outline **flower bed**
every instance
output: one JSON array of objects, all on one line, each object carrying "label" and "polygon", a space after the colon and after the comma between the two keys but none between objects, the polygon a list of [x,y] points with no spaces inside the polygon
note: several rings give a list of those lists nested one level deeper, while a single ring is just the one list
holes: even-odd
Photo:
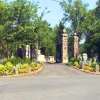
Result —
[{"label": "flower bed", "polygon": [[[72,59],[70,62],[70,63],[74,68],[79,69],[84,72],[89,73],[96,73],[97,72],[96,66],[100,67],[98,63],[94,61],[89,61],[86,63],[85,64],[81,61],[76,59]],[[100,70],[97,71],[99,72],[100,72]],[[100,69],[99,67],[98,69]]]},{"label": "flower bed", "polygon": [[37,63],[28,59],[12,58],[14,59],[10,59],[6,60],[1,64],[0,65],[0,76],[17,75],[16,74],[18,75],[19,74],[27,74],[32,73],[42,68],[43,66],[43,64],[41,63]]}]

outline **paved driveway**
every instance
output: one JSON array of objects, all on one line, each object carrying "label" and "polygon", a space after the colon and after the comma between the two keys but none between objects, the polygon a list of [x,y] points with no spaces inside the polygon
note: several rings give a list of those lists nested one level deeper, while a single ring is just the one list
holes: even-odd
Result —
[{"label": "paved driveway", "polygon": [[61,64],[46,64],[46,65],[43,71],[38,74],[39,75],[26,77],[16,78],[11,78],[1,79],[0,82],[0,100],[100,100],[100,76],[95,76],[83,73],[69,67]]}]

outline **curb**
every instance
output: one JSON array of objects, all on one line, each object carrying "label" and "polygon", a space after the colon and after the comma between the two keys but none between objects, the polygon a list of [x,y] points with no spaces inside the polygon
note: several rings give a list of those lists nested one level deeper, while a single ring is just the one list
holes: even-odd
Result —
[{"label": "curb", "polygon": [[72,65],[73,68],[85,73],[95,75],[100,75],[100,72],[93,72],[87,71],[77,68],[73,66]]},{"label": "curb", "polygon": [[0,76],[0,79],[7,78],[13,78],[20,77],[29,76],[36,75],[43,70],[44,66],[40,67],[39,69],[29,73],[20,74],[16,75],[12,75],[4,76]]}]

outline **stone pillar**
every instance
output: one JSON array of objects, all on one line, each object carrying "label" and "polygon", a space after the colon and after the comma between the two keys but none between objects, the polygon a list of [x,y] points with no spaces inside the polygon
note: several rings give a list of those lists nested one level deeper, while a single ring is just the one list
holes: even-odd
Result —
[{"label": "stone pillar", "polygon": [[30,45],[26,45],[26,58],[30,58]]},{"label": "stone pillar", "polygon": [[100,67],[97,63],[96,65],[96,72],[97,74],[100,73]]},{"label": "stone pillar", "polygon": [[64,64],[68,63],[68,36],[65,29],[63,30],[62,39],[62,63],[64,63]]},{"label": "stone pillar", "polygon": [[78,38],[77,33],[74,33],[74,58],[77,58],[79,55],[79,36]]}]

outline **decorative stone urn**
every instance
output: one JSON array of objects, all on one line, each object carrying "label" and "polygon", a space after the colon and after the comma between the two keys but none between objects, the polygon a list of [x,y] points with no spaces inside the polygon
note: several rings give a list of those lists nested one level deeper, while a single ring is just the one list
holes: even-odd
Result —
[{"label": "decorative stone urn", "polygon": [[55,63],[55,61],[54,56],[49,56],[49,61],[47,62],[51,63]]}]

